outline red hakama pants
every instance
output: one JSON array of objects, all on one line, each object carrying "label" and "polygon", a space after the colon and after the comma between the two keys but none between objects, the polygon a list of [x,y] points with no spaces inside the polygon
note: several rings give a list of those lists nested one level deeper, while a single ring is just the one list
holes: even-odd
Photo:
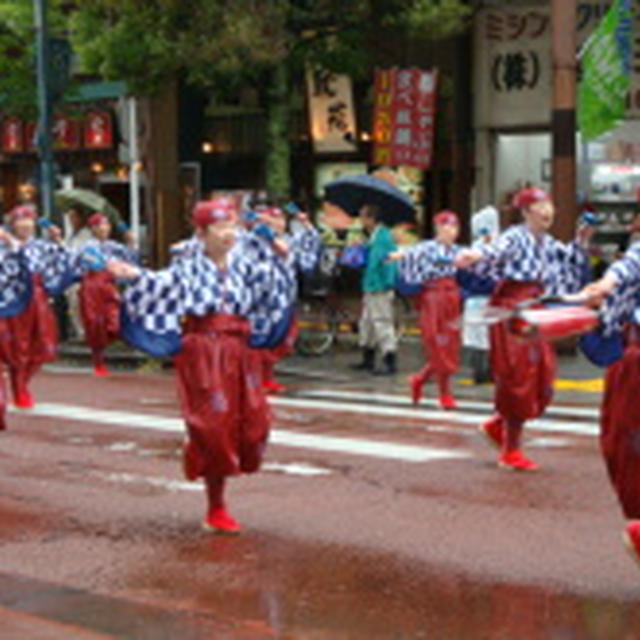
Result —
[{"label": "red hakama pants", "polygon": [[28,392],[28,383],[44,363],[55,360],[57,355],[58,333],[55,316],[51,307],[40,276],[33,276],[33,294],[28,306],[23,312],[15,317],[0,319],[0,359],[9,366],[14,396]]},{"label": "red hakama pants", "polygon": [[[495,406],[498,413],[508,422],[521,423],[539,416],[545,411],[553,396],[553,384],[556,370],[555,355],[552,345],[546,341],[538,339],[521,339],[510,332],[506,323],[496,323],[490,329],[491,364],[495,382]],[[521,302],[541,295],[543,289],[536,283],[524,283],[513,281],[501,281],[491,297],[490,305],[511,309]]]},{"label": "red hakama pants", "polygon": [[605,379],[605,390],[601,410],[601,426],[600,443],[610,479],[617,494],[625,516],[629,519],[640,519],[640,404],[638,400],[640,377],[640,339],[639,330],[635,327],[629,331],[627,344],[623,358],[608,368]]},{"label": "red hakama pants", "polygon": [[90,272],[83,277],[79,295],[81,316],[85,332],[87,342],[92,352],[95,366],[103,366],[103,354],[106,348],[118,338],[120,329],[120,306],[121,298],[112,275],[106,272]]},{"label": "red hakama pants", "polygon": [[266,446],[270,423],[270,412],[261,386],[260,353],[248,347],[250,328],[248,321],[236,316],[222,315],[211,315],[203,318],[189,317],[186,322],[181,352],[175,357],[176,378],[181,407],[189,435],[189,458],[194,462],[198,476],[220,478],[241,473],[252,473],[259,469]]},{"label": "red hakama pants", "polygon": [[453,278],[443,278],[427,282],[421,292],[419,302],[419,318],[423,347],[430,370],[438,376],[450,376],[458,370],[460,361],[460,347],[461,341],[460,330],[457,324],[461,312],[459,287]]}]

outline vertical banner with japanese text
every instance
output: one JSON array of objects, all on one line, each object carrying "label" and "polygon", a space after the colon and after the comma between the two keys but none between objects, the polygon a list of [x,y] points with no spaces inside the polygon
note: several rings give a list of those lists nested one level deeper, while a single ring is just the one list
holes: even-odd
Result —
[{"label": "vertical banner with japanese text", "polygon": [[306,75],[309,119],[309,123],[314,149],[317,153],[336,153],[355,152],[357,148],[357,138],[356,123],[351,80],[349,76],[330,72],[324,69],[308,67]]},{"label": "vertical banner with japanese text", "polygon": [[373,163],[379,165],[403,165],[426,169],[430,168],[432,162],[436,101],[437,71],[426,71],[418,69],[390,69],[388,70],[376,70],[373,135]]}]

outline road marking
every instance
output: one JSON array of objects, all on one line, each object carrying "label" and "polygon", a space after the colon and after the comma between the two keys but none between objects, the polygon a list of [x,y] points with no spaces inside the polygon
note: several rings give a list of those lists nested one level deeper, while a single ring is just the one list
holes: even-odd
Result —
[{"label": "road marking", "polygon": [[282,473],[286,475],[291,475],[311,477],[330,475],[332,474],[332,470],[304,463],[288,463],[266,462],[262,464],[261,471],[269,471],[277,473]]},{"label": "road marking", "polygon": [[[272,406],[303,409],[313,409],[334,412],[397,418],[409,418],[415,420],[441,421],[447,423],[478,425],[488,418],[488,412],[481,414],[464,413],[457,411],[433,411],[420,408],[410,409],[404,409],[400,407],[390,407],[372,404],[364,404],[300,398],[271,397],[270,401]],[[567,433],[586,436],[595,436],[599,434],[599,425],[594,422],[586,422],[554,421],[546,419],[539,419],[526,422],[527,429],[557,433]]]},{"label": "road marking", "polygon": [[[296,392],[296,397],[325,398],[333,398],[341,400],[357,400],[365,402],[396,404],[407,406],[413,406],[410,399],[406,396],[395,394],[388,394],[375,392],[369,393],[321,389],[314,389]],[[547,411],[545,415],[553,415],[572,418],[590,418],[595,420],[599,419],[599,410],[595,408],[583,407],[574,407],[552,406]],[[458,399],[458,404],[461,409],[468,409],[492,412],[494,407],[493,403]],[[422,399],[419,407],[439,407],[438,402],[434,399]]]},{"label": "road marking", "polygon": [[174,480],[160,477],[152,477],[133,474],[123,472],[117,473],[108,473],[93,471],[89,474],[101,479],[120,484],[142,484],[149,485],[153,487],[165,489],[169,491],[194,491],[201,492],[203,489],[201,482],[190,482]]},{"label": "road marking", "polygon": [[[457,460],[471,458],[471,452],[418,445],[399,444],[387,441],[373,441],[360,438],[331,436],[318,434],[300,433],[287,430],[273,429],[270,436],[271,443],[286,447],[341,453],[360,456],[417,463],[441,460]],[[23,415],[74,420],[89,423],[105,424],[127,428],[139,428],[172,433],[184,433],[184,428],[182,419],[111,410],[106,410],[56,403],[39,403],[34,409],[22,411],[11,408],[11,412]]]}]

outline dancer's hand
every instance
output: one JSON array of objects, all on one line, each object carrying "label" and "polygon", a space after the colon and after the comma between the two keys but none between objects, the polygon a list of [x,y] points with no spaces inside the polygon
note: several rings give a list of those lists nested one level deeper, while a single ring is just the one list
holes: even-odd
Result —
[{"label": "dancer's hand", "polygon": [[286,258],[289,254],[290,249],[288,243],[281,239],[277,238],[272,241],[272,245],[275,250],[282,258]]},{"label": "dancer's hand", "polygon": [[576,236],[575,241],[582,247],[588,247],[592,240],[597,230],[594,225],[586,224],[581,224],[578,228],[576,232]]},{"label": "dancer's hand", "polygon": [[107,261],[107,271],[113,275],[116,279],[127,280],[132,280],[136,278],[140,275],[140,269],[124,261],[114,260]]},{"label": "dancer's hand", "polygon": [[404,253],[400,250],[399,250],[392,252],[388,253],[385,259],[385,263],[394,263],[400,261],[403,257]]},{"label": "dancer's hand", "polygon": [[602,302],[604,298],[614,292],[618,285],[617,280],[612,275],[606,274],[603,278],[587,285],[581,292],[580,295],[590,299],[595,306],[599,306]]},{"label": "dancer's hand", "polygon": [[133,232],[129,230],[129,231],[124,232],[123,236],[124,244],[128,247],[132,249],[137,249],[137,243],[136,238]]},{"label": "dancer's hand", "polygon": [[309,229],[313,229],[313,225],[311,221],[308,213],[301,211],[295,214],[295,218],[306,228]]},{"label": "dancer's hand", "polygon": [[48,236],[50,241],[59,244],[63,244],[63,237],[61,229],[56,225],[51,225],[48,230]]},{"label": "dancer's hand", "polygon": [[459,252],[456,257],[453,263],[455,267],[461,269],[465,269],[473,265],[482,259],[483,257],[482,253],[476,250],[470,249],[464,249]]}]

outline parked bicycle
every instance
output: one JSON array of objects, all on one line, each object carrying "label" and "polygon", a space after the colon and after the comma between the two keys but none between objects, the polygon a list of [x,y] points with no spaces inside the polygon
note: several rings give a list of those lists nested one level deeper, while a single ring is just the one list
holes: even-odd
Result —
[{"label": "parked bicycle", "polygon": [[[297,316],[300,328],[296,346],[298,353],[307,356],[316,356],[326,354],[339,339],[341,335],[357,333],[360,314],[359,272],[342,266],[339,259],[345,246],[336,244],[325,244],[316,271],[311,275],[303,277],[297,309]],[[405,336],[417,317],[412,300],[397,294],[395,304],[396,329],[400,340]]]}]

